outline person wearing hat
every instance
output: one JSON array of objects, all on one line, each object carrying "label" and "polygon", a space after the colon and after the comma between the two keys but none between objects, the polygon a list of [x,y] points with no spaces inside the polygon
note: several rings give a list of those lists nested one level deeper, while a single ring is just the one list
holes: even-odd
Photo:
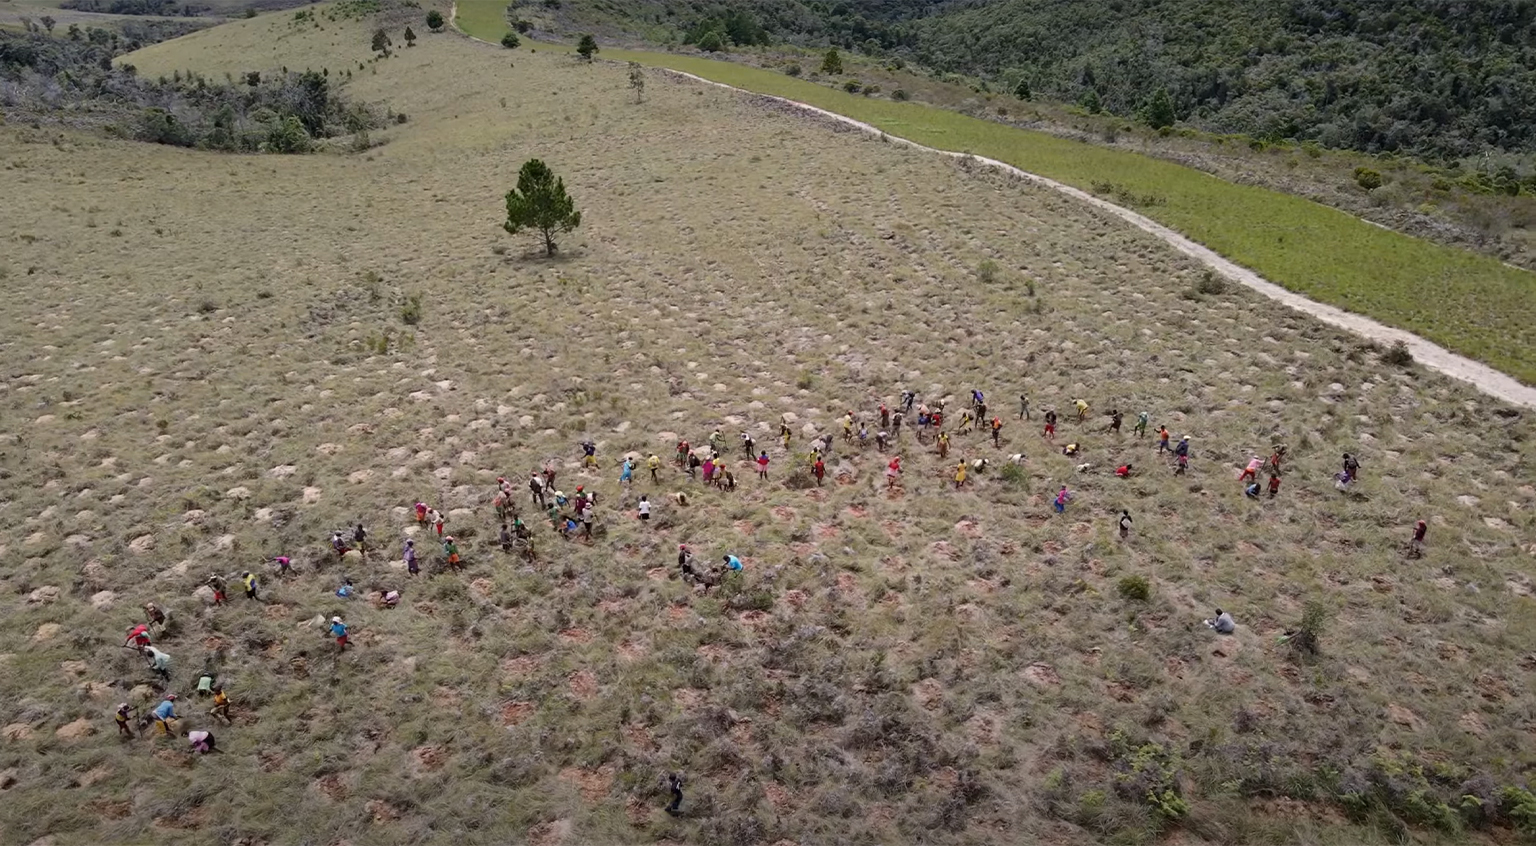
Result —
[{"label": "person wearing hat", "polygon": [[211,696],[215,679],[213,671],[206,669],[200,673],[197,685],[196,692],[199,697]]},{"label": "person wearing hat", "polygon": [[172,730],[170,721],[177,719],[174,702],[178,699],[175,693],[166,695],[162,702],[153,710],[152,716],[163,733],[170,734]]},{"label": "person wearing hat", "polygon": [[215,745],[215,739],[211,732],[204,730],[197,730],[189,733],[188,737],[191,749],[195,753],[207,754],[213,752],[219,752]]},{"label": "person wearing hat", "polygon": [[457,568],[460,564],[459,551],[453,536],[448,536],[444,539],[443,550],[447,560],[448,566]]},{"label": "person wearing hat", "polygon": [[1189,454],[1189,436],[1184,434],[1174,452],[1177,463],[1175,474],[1180,475],[1184,474],[1187,470]]},{"label": "person wearing hat", "polygon": [[339,651],[343,651],[349,644],[349,640],[348,627],[339,616],[333,616],[330,622],[329,631],[336,639]]},{"label": "person wearing hat", "polygon": [[114,713],[114,718],[120,734],[132,738],[134,734],[129,724],[129,719],[133,710],[133,706],[128,703],[120,703]]}]

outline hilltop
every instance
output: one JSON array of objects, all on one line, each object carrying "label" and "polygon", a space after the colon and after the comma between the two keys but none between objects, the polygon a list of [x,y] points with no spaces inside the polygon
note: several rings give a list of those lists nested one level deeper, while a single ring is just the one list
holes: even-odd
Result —
[{"label": "hilltop", "polygon": [[[143,76],[319,71],[352,101],[402,116],[363,144],[300,156],[222,154],[8,124],[0,134],[16,214],[0,221],[12,317],[0,342],[5,369],[0,608],[13,635],[0,658],[0,827],[13,842],[407,843],[1155,842],[1448,842],[1529,834],[1536,726],[1530,718],[1534,516],[1530,417],[1220,280],[1147,235],[1060,195],[648,69],[638,104],[624,64],[581,62],[537,43],[506,51],[413,23],[429,9],[384,3],[360,16],[264,14],[127,55]],[[804,473],[808,442],[850,409],[869,418],[906,388],[958,410],[978,387],[1006,424],[996,450],[980,435],[957,435],[948,461],[904,431],[901,486],[886,490],[884,454],[835,441],[824,487]],[[500,552],[490,502],[498,475],[519,481],[543,464],[600,495],[597,538],[569,543],[536,524],[536,563]],[[172,682],[192,728],[213,726],[224,755],[190,758],[183,740],[115,739],[110,713],[120,700],[151,708],[161,693],[120,639],[151,599],[171,609]],[[711,491],[671,467],[625,491],[615,462],[707,436],[752,431],[773,459],[764,483],[736,456],[737,492]],[[553,260],[500,228],[519,165],[537,156],[563,176],[584,218]],[[418,499],[446,510],[466,571],[409,578],[399,552]],[[676,577],[677,544],[746,562],[739,581],[701,593]],[[1279,442],[1290,447],[1279,497],[1250,502],[1235,481],[1239,464]],[[1187,476],[1128,430],[1141,409],[1195,445]],[[190,689],[204,663],[216,668],[234,698],[234,725],[215,724]],[[209,606],[203,579],[258,568],[264,600]],[[365,561],[334,562],[325,539],[361,519],[381,548]],[[1086,424],[1063,419],[1055,445],[1040,438],[1040,412],[1091,402]],[[408,26],[421,38],[375,61],[371,34]],[[342,614],[357,646],[339,658],[318,622]],[[1347,494],[1332,482],[1343,451],[1361,455],[1364,475]],[[1320,655],[1278,641],[1306,618],[1320,628]],[[664,814],[663,776],[688,777],[683,815]],[[1219,606],[1236,616],[1237,635],[1221,639],[1201,624]],[[1430,524],[1424,558],[1403,555],[1416,519]],[[956,491],[954,460],[993,462]],[[579,468],[582,439],[597,441],[600,470]],[[658,503],[651,525],[632,517],[640,493]],[[366,596],[342,601],[332,592],[347,575]],[[298,575],[283,579],[265,562],[291,555]],[[401,589],[400,608],[377,608],[369,596]],[[1062,483],[1076,494],[1063,515],[1049,503]],[[1112,408],[1127,412],[1124,434],[1104,432]],[[773,440],[781,418],[793,429],[788,451]],[[1116,535],[1122,509],[1136,519],[1129,539]]]}]

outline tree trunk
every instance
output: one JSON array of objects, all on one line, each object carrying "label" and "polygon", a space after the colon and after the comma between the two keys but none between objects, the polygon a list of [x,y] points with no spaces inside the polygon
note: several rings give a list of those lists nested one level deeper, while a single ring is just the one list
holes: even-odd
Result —
[{"label": "tree trunk", "polygon": [[556,252],[557,246],[553,236],[553,229],[544,229],[543,232],[547,257],[552,257]]}]

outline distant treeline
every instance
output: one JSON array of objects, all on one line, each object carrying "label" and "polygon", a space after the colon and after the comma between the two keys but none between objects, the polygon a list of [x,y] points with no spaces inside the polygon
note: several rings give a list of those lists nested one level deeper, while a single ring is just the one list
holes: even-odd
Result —
[{"label": "distant treeline", "polygon": [[1491,151],[1536,152],[1536,3],[1531,0],[994,0],[738,0],[728,3],[711,0],[566,0],[570,15],[623,15],[640,31],[670,30],[687,43],[698,43],[713,31],[723,46],[778,42],[839,47],[987,80],[992,90],[1023,91],[1127,116],[1139,113],[1166,90],[1178,119],[1210,131],[1247,134],[1260,139],[1294,139],[1372,152],[1399,151],[1439,160],[1459,159]]},{"label": "distant treeline", "polygon": [[201,15],[211,11],[211,7],[189,3],[180,3],[175,0],[65,0],[59,4],[62,9],[122,15],[155,16],[180,16],[191,17]]},{"label": "distant treeline", "polygon": [[351,102],[334,90],[329,72],[250,73],[216,82],[196,73],[152,80],[140,78],[131,65],[115,66],[112,58],[145,42],[95,29],[79,40],[33,33],[23,34],[0,31],[0,104],[15,118],[47,119],[51,122],[105,128],[128,138],[170,145],[237,152],[299,153],[314,149],[316,139],[359,133],[383,125],[384,117],[366,105]]}]

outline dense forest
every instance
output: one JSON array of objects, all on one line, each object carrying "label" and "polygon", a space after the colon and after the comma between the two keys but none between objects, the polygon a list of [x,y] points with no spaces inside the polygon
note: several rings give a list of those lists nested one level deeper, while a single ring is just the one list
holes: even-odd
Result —
[{"label": "dense forest", "polygon": [[883,57],[900,58],[932,70],[980,76],[1011,92],[1022,82],[1035,94],[1129,116],[1143,110],[1161,90],[1169,93],[1177,119],[1201,128],[1271,139],[1292,138],[1372,152],[1397,151],[1439,160],[1459,159],[1491,151],[1536,152],[1536,0],[952,0],[946,3],[917,0],[752,0],[726,3],[679,0],[566,0],[571,14],[629,19],[641,30],[664,26],[693,44],[710,28],[720,29],[730,43],[830,44]]}]

